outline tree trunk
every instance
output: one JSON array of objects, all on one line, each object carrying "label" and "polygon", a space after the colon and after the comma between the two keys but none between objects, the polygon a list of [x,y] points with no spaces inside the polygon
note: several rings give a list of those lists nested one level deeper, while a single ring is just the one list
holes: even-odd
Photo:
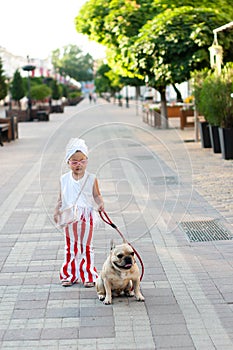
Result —
[{"label": "tree trunk", "polygon": [[140,89],[141,91],[140,86],[135,86],[136,94],[136,99],[137,101],[140,97]]},{"label": "tree trunk", "polygon": [[162,128],[164,129],[168,129],[168,122],[167,109],[166,92],[166,87],[163,88],[159,90],[161,97],[161,112]]},{"label": "tree trunk", "polygon": [[177,98],[177,102],[183,102],[182,96],[179,90],[176,86],[177,85],[173,84],[172,85],[176,93],[177,97],[176,100]]},{"label": "tree trunk", "polygon": [[138,103],[140,96],[141,91],[140,86],[135,86],[135,93],[136,97],[135,95],[136,103],[136,115],[140,114],[139,113],[138,109],[139,109]]}]

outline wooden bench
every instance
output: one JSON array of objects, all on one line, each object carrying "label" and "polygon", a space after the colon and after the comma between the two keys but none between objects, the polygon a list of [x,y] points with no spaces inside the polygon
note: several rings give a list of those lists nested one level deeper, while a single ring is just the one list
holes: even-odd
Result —
[{"label": "wooden bench", "polygon": [[18,138],[18,118],[15,116],[10,116],[12,117],[0,118],[1,137],[1,144],[3,147],[3,141],[6,140],[9,142]]},{"label": "wooden bench", "polygon": [[168,118],[180,118],[182,106],[178,106],[174,105],[176,106],[167,106],[167,112]]},{"label": "wooden bench", "polygon": [[[194,110],[190,109],[183,109],[181,110],[180,121],[180,129],[182,130],[186,127],[194,127]],[[192,121],[189,121],[188,118],[189,118],[192,117]]]},{"label": "wooden bench", "polygon": [[[193,109],[189,107],[185,108],[182,106],[168,106],[167,108],[168,118],[179,118],[180,120],[180,129],[182,130],[186,127],[194,127],[194,123],[193,119],[194,115],[194,111]],[[192,117],[192,121],[188,120],[191,118],[189,117]]]},{"label": "wooden bench", "polygon": [[[189,121],[189,118],[194,116],[194,110],[190,108],[184,109],[183,106],[167,106],[167,113],[168,119],[171,118],[179,118],[180,120],[180,129],[182,130],[186,127],[193,127],[194,125],[194,121]],[[161,125],[161,118],[159,118],[159,112],[156,107],[154,109],[153,104],[149,105],[150,104],[144,104],[143,107],[143,121],[154,127],[160,127]]]},{"label": "wooden bench", "polygon": [[9,124],[7,123],[1,123],[0,126],[0,145],[3,146],[3,133],[7,133],[7,140],[9,143],[8,132],[9,128]]}]

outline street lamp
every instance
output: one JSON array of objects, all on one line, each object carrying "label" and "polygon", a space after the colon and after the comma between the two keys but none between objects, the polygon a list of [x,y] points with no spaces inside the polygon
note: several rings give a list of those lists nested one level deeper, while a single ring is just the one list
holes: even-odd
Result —
[{"label": "street lamp", "polygon": [[217,37],[217,33],[215,31],[214,33],[214,39],[213,43],[211,47],[209,47],[210,55],[210,64],[212,69],[216,69],[217,74],[220,74],[221,72],[221,67],[223,54],[223,50],[222,46],[218,45]]},{"label": "street lamp", "polygon": [[27,65],[22,67],[23,70],[28,72],[28,97],[27,95],[28,99],[28,112],[29,120],[32,121],[31,111],[32,107],[31,99],[30,86],[30,72],[34,70],[36,67],[33,65],[29,64],[29,56],[27,56],[28,63]]},{"label": "street lamp", "polygon": [[210,55],[210,62],[211,68],[216,69],[217,74],[221,74],[221,67],[223,54],[223,50],[222,46],[218,45],[217,37],[217,33],[223,31],[233,28],[233,21],[224,25],[213,30],[214,38],[214,39],[213,43],[211,47],[209,47]]}]

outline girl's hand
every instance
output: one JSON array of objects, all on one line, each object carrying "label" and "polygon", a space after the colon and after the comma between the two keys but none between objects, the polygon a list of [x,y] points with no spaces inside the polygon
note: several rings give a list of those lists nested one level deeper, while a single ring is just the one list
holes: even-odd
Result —
[{"label": "girl's hand", "polygon": [[59,223],[60,213],[61,212],[57,211],[54,213],[54,218],[53,216],[54,219],[54,221],[57,225]]},{"label": "girl's hand", "polygon": [[104,211],[104,203],[101,195],[100,192],[97,179],[96,178],[94,183],[93,190],[93,196],[95,201],[98,206],[98,209],[97,209],[100,213],[100,211]]},{"label": "girl's hand", "polygon": [[104,203],[103,202],[99,204],[98,209],[99,212],[104,211]]},{"label": "girl's hand", "polygon": [[60,210],[60,209],[62,205],[61,194],[61,190],[59,193],[57,204],[54,210],[54,214],[53,219],[54,217],[54,221],[57,225],[59,223],[60,215],[61,215]]}]

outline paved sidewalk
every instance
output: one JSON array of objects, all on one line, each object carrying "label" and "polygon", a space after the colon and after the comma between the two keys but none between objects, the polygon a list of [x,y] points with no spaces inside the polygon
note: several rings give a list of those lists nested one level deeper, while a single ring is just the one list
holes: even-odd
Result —
[{"label": "paved sidewalk", "polygon": [[[65,114],[52,114],[49,122],[19,123],[19,140],[6,144],[0,149],[1,165],[0,179],[1,187],[0,252],[1,273],[0,278],[0,349],[46,349],[50,350],[81,349],[95,350],[114,349],[126,350],[141,349],[228,350],[233,349],[233,240],[190,241],[187,234],[193,235],[193,226],[186,235],[183,227],[188,223],[214,224],[233,235],[233,192],[232,179],[233,161],[226,161],[209,149],[202,149],[199,142],[183,142],[192,140],[195,132],[191,129],[180,131],[176,126],[176,120],[170,130],[157,130],[143,123],[134,106],[127,108],[100,101],[95,105],[86,100],[74,107],[65,107]],[[64,163],[64,148],[70,137],[83,137],[90,148],[89,171],[97,173],[107,212],[114,222],[139,252],[144,262],[145,272],[141,285],[142,291],[146,299],[145,303],[139,303],[133,298],[115,298],[112,305],[106,306],[99,301],[94,289],[85,289],[80,283],[65,289],[59,284],[58,274],[63,258],[63,235],[53,224],[52,215],[57,196],[59,176],[67,169]],[[120,238],[113,229],[102,223],[94,234],[96,265],[99,271],[109,251],[111,238],[120,243]]]}]

